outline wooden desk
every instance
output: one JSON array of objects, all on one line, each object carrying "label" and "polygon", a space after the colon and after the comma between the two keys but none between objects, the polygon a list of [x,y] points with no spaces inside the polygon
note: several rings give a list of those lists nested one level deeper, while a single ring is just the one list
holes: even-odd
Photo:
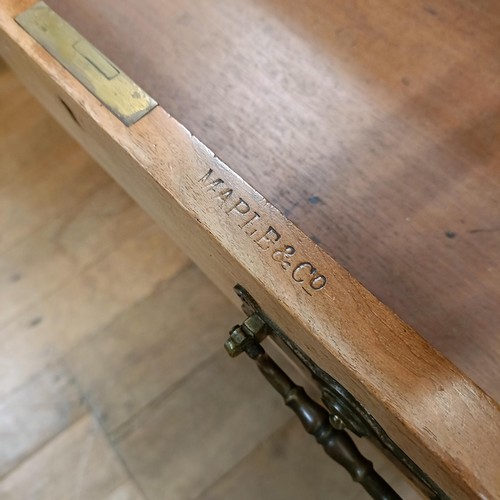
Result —
[{"label": "wooden desk", "polygon": [[294,8],[279,0],[202,1],[194,3],[123,0],[118,9],[109,3],[52,0],[47,2],[161,105],[129,128],[122,124],[12,20],[34,2],[7,0],[1,9],[2,54],[34,93],[64,125],[175,239],[225,293],[234,299],[233,286],[240,282],[271,317],[305,353],[349,390],[376,419],[400,448],[452,497],[499,495],[499,399],[500,315],[500,123],[497,110],[500,100],[498,59],[500,8],[493,2],[447,1],[432,7],[420,2],[345,3],[310,0]]}]

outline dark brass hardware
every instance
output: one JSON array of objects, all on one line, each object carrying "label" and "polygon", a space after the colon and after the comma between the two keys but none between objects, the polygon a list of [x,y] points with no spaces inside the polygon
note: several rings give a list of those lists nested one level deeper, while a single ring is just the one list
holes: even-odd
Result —
[{"label": "dark brass hardware", "polygon": [[[330,417],[327,411],[307,395],[303,388],[296,385],[288,376],[268,355],[258,342],[257,337],[261,331],[266,329],[265,324],[258,315],[254,314],[247,319],[243,325],[234,328],[225,344],[225,348],[232,357],[244,352],[257,363],[259,369],[264,376],[283,398],[286,405],[294,411],[308,433],[314,436],[316,440],[330,457],[347,469],[353,479],[361,484],[374,498],[387,499],[400,499],[396,493],[375,471],[371,462],[361,455],[351,438],[345,431],[334,428],[330,421]],[[245,324],[257,325],[256,333],[250,330]]]},{"label": "dark brass hardware", "polygon": [[[235,357],[244,352],[255,361],[259,369],[264,376],[283,398],[286,405],[294,411],[308,433],[313,435],[328,455],[347,470],[355,482],[359,482],[372,497],[378,499],[389,499],[400,498],[390,486],[373,468],[372,463],[359,452],[354,442],[346,431],[348,430],[358,436],[368,438],[380,447],[400,464],[406,472],[430,498],[447,499],[446,494],[392,441],[381,427],[359,402],[340,384],[316,365],[264,314],[258,305],[243,287],[236,285],[235,290],[243,302],[242,308],[248,317],[242,324],[234,327],[224,345],[230,356]],[[307,395],[303,388],[296,385],[290,377],[273,361],[260,344],[268,335],[289,351],[307,368],[320,389],[323,406]]]}]

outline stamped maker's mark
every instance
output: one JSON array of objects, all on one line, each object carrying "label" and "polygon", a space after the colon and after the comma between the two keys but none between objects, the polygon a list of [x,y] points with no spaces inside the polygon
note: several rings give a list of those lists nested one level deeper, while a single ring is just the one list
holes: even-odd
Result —
[{"label": "stamped maker's mark", "polygon": [[291,273],[291,277],[294,282],[300,285],[305,292],[310,295],[323,289],[327,283],[327,278],[310,262],[297,259],[296,250],[292,245],[282,243],[282,236],[274,227],[266,223],[265,219],[252,207],[250,203],[240,196],[222,179],[214,174],[213,169],[209,169],[207,173],[199,179],[205,192],[211,194],[223,213],[227,216],[233,218],[239,228],[261,251],[269,252],[272,259],[285,271]]}]

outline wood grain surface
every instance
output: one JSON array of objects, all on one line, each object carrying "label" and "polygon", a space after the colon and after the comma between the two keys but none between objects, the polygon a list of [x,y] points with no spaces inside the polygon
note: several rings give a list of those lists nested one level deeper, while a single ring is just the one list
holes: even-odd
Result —
[{"label": "wood grain surface", "polygon": [[114,454],[96,421],[90,415],[85,415],[58,435],[49,446],[44,447],[40,452],[23,463],[0,483],[0,496],[6,500],[16,500],[22,498],[35,498],[43,500],[50,500],[56,498],[74,499],[83,498],[99,498],[105,500],[111,500],[118,488],[129,488],[130,493],[124,499],[140,500],[139,492],[134,492],[131,485],[127,481],[127,474],[119,460]]},{"label": "wood grain surface", "polygon": [[104,1],[51,0],[47,1],[158,100],[160,104],[369,289],[495,398],[500,399],[500,146],[500,7],[494,0],[473,3],[463,0],[445,0],[434,6],[424,1],[399,0],[362,2],[308,0],[292,7],[286,0],[236,0],[185,2],[181,0],[123,0],[119,9]]},{"label": "wood grain surface", "polygon": [[[129,129],[113,117],[13,21],[12,17],[32,2],[12,2],[4,5],[0,13],[1,45],[5,57],[29,88],[82,144],[159,222],[217,284],[229,295],[235,282],[240,281],[265,308],[267,313],[321,366],[349,389],[367,408],[405,452],[453,497],[494,496],[500,489],[498,473],[499,451],[495,444],[500,433],[499,408],[492,400],[392,312],[378,301],[328,255],[160,107]],[[293,264],[310,262],[309,267],[294,267],[296,275],[274,253],[276,237],[279,233],[281,242],[294,246]],[[242,217],[246,213],[239,199],[259,214],[261,226],[258,235],[244,229]],[[223,212],[222,207],[229,196],[205,181],[219,178],[232,189],[234,207]],[[328,287],[316,291],[304,278],[318,268],[328,279]]]},{"label": "wood grain surface", "polygon": [[[63,195],[44,200],[44,216],[28,235],[8,248],[0,245],[0,312],[45,321],[51,317],[52,331],[32,327],[29,340],[46,336],[46,348],[54,357],[45,364],[33,357],[32,376],[0,391],[0,499],[5,500],[181,500],[214,498],[230,500],[255,493],[247,482],[242,492],[231,478],[261,485],[259,500],[299,500],[331,496],[361,500],[368,497],[341,467],[326,459],[322,450],[297,422],[290,426],[292,416],[269,385],[263,384],[255,366],[247,360],[231,360],[221,348],[229,325],[242,321],[243,316],[203,274],[177,251],[179,268],[171,276],[172,244],[159,226],[152,225],[147,216],[33,99],[0,60],[0,124],[11,123],[11,128],[1,134],[0,193],[7,201],[1,207],[11,213],[39,210],[40,204],[30,205],[30,190],[35,198],[40,189],[35,173],[45,175],[44,187],[52,186],[51,193],[78,187],[85,177],[101,180],[104,188],[71,206]],[[159,282],[151,292],[138,283],[137,294],[101,327],[86,318],[102,314],[100,303],[85,298],[88,281],[78,278],[106,256],[107,267],[100,267],[101,279],[132,289],[136,286],[127,282],[129,271],[156,255],[155,272]],[[378,450],[366,450],[378,469],[405,499],[421,498]],[[140,253],[120,254],[114,249],[137,237],[139,223],[152,227],[165,245],[149,246]],[[73,323],[52,321],[61,311],[54,308],[53,294],[63,306],[62,295],[80,300],[87,316],[75,316]],[[0,386],[7,357],[22,366],[31,362],[24,352],[12,352],[1,333],[14,318],[3,316],[0,320]],[[61,350],[67,329],[84,331],[68,353]],[[5,231],[17,224],[15,217],[2,221]],[[58,164],[66,165],[67,177],[62,177]],[[281,480],[292,478],[286,491]],[[24,215],[17,225],[28,225]],[[229,391],[222,390],[230,376]]]}]

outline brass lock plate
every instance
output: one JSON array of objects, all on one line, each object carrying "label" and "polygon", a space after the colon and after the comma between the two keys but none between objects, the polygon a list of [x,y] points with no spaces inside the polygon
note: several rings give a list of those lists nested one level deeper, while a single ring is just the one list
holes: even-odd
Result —
[{"label": "brass lock plate", "polygon": [[16,22],[27,32],[46,50],[57,60],[87,89],[105,106],[126,125],[130,126],[144,116],[156,106],[157,102],[152,98],[98,50],[84,38],[69,24],[41,0],[16,17]]}]

